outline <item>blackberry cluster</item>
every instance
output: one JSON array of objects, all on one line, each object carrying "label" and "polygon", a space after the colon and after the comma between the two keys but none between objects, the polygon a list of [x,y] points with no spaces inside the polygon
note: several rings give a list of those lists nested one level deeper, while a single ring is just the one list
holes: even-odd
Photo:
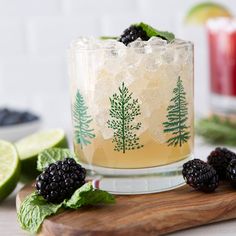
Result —
[{"label": "blackberry cluster", "polygon": [[208,164],[210,164],[216,171],[219,176],[220,179],[222,180],[226,179],[226,170],[231,160],[236,159],[236,154],[226,148],[222,148],[218,147],[216,149],[211,152],[207,159]]},{"label": "blackberry cluster", "polygon": [[50,165],[37,177],[35,186],[38,193],[42,196],[49,202],[54,203],[60,203],[65,199],[70,198],[75,191],[85,183],[86,170],[80,165],[76,163],[76,161],[72,158],[66,158],[62,161],[58,161]]},{"label": "blackberry cluster", "polygon": [[140,27],[133,25],[132,24],[129,28],[125,29],[125,30],[121,36],[120,35],[119,41],[126,45],[126,46],[130,43],[134,41],[138,38],[140,38],[144,41],[150,40],[149,39],[149,38],[145,31]]},{"label": "blackberry cluster", "polygon": [[236,188],[236,159],[232,159],[227,168],[226,173],[227,178],[232,186],[235,188]]},{"label": "blackberry cluster", "polygon": [[203,161],[199,159],[195,159],[189,161],[183,165],[183,169],[182,172],[183,176],[187,183],[188,184],[197,190],[199,190],[205,192],[212,192],[218,187],[219,183],[219,178],[217,174],[215,169],[211,166]]},{"label": "blackberry cluster", "polygon": [[6,108],[0,108],[0,126],[7,126],[12,125],[25,123],[34,121],[39,120],[39,117],[35,115],[30,112],[26,111],[19,111]]}]

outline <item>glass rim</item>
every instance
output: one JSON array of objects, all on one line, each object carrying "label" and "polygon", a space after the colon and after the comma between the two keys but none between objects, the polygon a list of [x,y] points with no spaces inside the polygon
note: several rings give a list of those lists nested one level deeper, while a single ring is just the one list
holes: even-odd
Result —
[{"label": "glass rim", "polygon": [[206,22],[206,26],[208,30],[215,31],[221,30],[222,31],[236,32],[236,17],[214,17],[216,18],[211,18]]},{"label": "glass rim", "polygon": [[[104,42],[104,40],[98,38],[90,37],[85,37],[81,38],[78,38],[72,41],[69,47],[69,52],[70,50],[89,51],[121,51],[132,50],[148,48],[148,47],[156,49],[158,48],[163,49],[170,49],[168,48],[175,49],[180,49],[186,47],[193,47],[194,45],[192,41],[186,40],[181,39],[177,38],[172,42],[163,44],[164,45],[156,44],[148,44],[148,41],[142,41],[145,42],[147,43],[143,46],[137,46],[133,47],[129,46],[125,46],[125,44],[122,48],[120,47],[109,47],[109,44],[104,44],[99,47],[95,48],[88,48],[89,44],[90,43],[84,43],[83,45],[79,45],[79,42],[83,40],[81,39],[96,39],[98,43],[99,42]],[[106,39],[108,43],[109,42],[117,42],[117,46],[121,43],[114,39]],[[174,43],[177,41],[179,43]]]}]

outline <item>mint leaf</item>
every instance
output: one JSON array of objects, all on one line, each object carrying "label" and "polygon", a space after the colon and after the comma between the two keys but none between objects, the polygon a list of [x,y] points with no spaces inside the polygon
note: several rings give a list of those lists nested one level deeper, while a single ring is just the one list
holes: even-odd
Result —
[{"label": "mint leaf", "polygon": [[26,198],[22,203],[18,212],[17,213],[18,220],[22,229],[26,230],[32,233],[37,233],[44,219],[49,216],[58,212],[60,208],[64,207],[73,209],[77,209],[83,206],[89,205],[106,204],[110,204],[115,202],[115,197],[105,191],[94,189],[91,182],[85,184],[77,190],[75,192],[70,199],[63,202],[59,204],[55,204],[47,202],[44,198],[36,193],[35,192],[28,196]]},{"label": "mint leaf", "polygon": [[154,28],[149,25],[142,22],[138,24],[134,24],[139,27],[140,27],[146,32],[147,36],[151,38],[151,37],[156,36],[156,37],[160,37],[168,41],[168,42],[172,42],[175,38],[175,35],[173,33],[166,31],[160,31]]},{"label": "mint leaf", "polygon": [[37,169],[38,171],[42,171],[50,165],[48,164],[55,163],[56,161],[63,160],[67,157],[74,157],[75,159],[75,154],[72,153],[69,149],[55,148],[51,148],[41,152],[38,156],[37,165]]},{"label": "mint leaf", "polygon": [[103,40],[111,39],[115,39],[115,40],[119,38],[115,36],[101,36],[100,39]]},{"label": "mint leaf", "polygon": [[82,206],[91,205],[104,204],[108,204],[115,203],[115,199],[114,196],[105,191],[94,189],[91,182],[88,182],[78,189],[72,196],[65,204],[65,207],[76,209],[81,207]]},{"label": "mint leaf", "polygon": [[37,233],[43,221],[46,217],[56,213],[62,206],[62,202],[61,204],[55,204],[49,203],[42,197],[38,195],[35,192],[28,196],[27,196],[25,200],[23,201],[17,214],[18,218],[19,223],[20,221],[21,228],[28,231],[32,233]]}]

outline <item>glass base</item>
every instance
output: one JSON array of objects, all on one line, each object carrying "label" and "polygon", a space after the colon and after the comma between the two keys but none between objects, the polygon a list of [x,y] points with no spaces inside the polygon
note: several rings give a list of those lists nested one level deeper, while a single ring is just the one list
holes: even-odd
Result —
[{"label": "glass base", "polygon": [[182,186],[185,182],[182,176],[182,167],[184,163],[193,158],[193,156],[189,156],[182,160],[168,165],[156,167],[140,169],[118,169],[106,168],[94,166],[83,164],[88,171],[88,178],[92,180],[95,187],[100,189],[105,190],[113,194],[131,195],[134,194],[144,194],[160,192],[170,190]]}]

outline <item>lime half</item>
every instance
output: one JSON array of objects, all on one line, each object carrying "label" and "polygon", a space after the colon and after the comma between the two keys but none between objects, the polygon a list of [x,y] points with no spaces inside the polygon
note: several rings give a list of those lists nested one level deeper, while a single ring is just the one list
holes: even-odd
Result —
[{"label": "lime half", "polygon": [[20,140],[15,143],[21,162],[22,172],[21,181],[26,182],[35,178],[39,173],[36,168],[37,168],[37,158],[38,154],[45,150],[49,148],[55,147],[66,148],[68,147],[68,143],[64,132],[62,129],[52,129],[50,130],[46,130],[35,133]]},{"label": "lime half", "polygon": [[230,12],[227,8],[220,4],[216,3],[207,2],[203,2],[192,7],[189,11],[185,19],[186,23],[191,24],[205,24],[208,19],[216,17],[230,17],[232,16]]},{"label": "lime half", "polygon": [[11,143],[1,140],[0,141],[0,201],[6,198],[15,188],[19,179],[20,175],[20,163],[17,152],[15,148]]}]

